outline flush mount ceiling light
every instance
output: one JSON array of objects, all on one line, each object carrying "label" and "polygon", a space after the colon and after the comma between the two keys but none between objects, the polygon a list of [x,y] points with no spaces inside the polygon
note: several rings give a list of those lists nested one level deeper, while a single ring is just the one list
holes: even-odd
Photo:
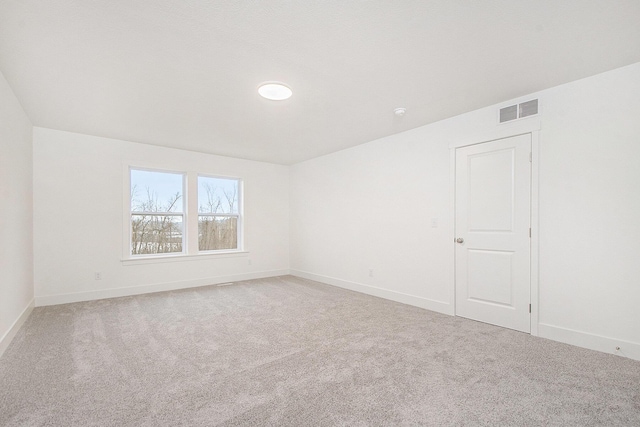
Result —
[{"label": "flush mount ceiling light", "polygon": [[263,97],[267,99],[272,100],[278,101],[287,99],[292,96],[292,91],[289,87],[282,83],[278,82],[265,82],[258,87],[258,93]]}]

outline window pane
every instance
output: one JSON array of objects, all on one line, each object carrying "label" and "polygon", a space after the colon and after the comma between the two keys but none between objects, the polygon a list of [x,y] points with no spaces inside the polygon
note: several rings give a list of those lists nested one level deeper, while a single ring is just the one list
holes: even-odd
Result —
[{"label": "window pane", "polygon": [[198,204],[200,213],[221,213],[225,214],[232,213],[238,213],[238,196],[239,198],[238,180],[234,179],[229,179],[198,176]]},{"label": "window pane", "polygon": [[183,175],[176,173],[159,172],[131,169],[131,212],[175,212],[179,213],[184,211],[183,192]]},{"label": "window pane", "polygon": [[200,215],[198,223],[199,241],[199,251],[231,249],[237,249],[237,224],[238,220],[237,217],[205,216]]},{"label": "window pane", "polygon": [[148,215],[132,214],[131,219],[131,227],[132,231],[131,242],[131,252],[133,255],[140,254],[152,254],[182,252],[183,219],[182,216],[162,215]]}]

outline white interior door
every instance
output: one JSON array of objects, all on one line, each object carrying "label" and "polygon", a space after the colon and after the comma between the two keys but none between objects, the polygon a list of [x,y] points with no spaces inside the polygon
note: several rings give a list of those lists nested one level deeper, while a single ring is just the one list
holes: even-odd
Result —
[{"label": "white interior door", "polygon": [[455,256],[456,315],[525,332],[530,332],[530,265],[531,135],[527,134],[456,149],[455,226],[456,233]]}]

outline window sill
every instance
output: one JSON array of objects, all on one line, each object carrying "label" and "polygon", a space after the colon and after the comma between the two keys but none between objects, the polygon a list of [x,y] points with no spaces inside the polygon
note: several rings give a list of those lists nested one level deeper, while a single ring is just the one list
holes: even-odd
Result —
[{"label": "window sill", "polygon": [[142,265],[160,263],[176,262],[197,261],[227,258],[243,257],[248,255],[249,251],[222,251],[224,252],[208,253],[202,253],[194,255],[181,254],[175,255],[167,255],[147,256],[124,259],[120,260],[123,266]]}]

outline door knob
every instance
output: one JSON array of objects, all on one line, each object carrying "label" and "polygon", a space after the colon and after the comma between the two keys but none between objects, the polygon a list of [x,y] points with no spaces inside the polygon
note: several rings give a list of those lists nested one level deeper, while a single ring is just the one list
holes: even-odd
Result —
[{"label": "door knob", "polygon": [[464,241],[464,239],[462,238],[458,238],[457,237],[456,242],[462,244]]}]

